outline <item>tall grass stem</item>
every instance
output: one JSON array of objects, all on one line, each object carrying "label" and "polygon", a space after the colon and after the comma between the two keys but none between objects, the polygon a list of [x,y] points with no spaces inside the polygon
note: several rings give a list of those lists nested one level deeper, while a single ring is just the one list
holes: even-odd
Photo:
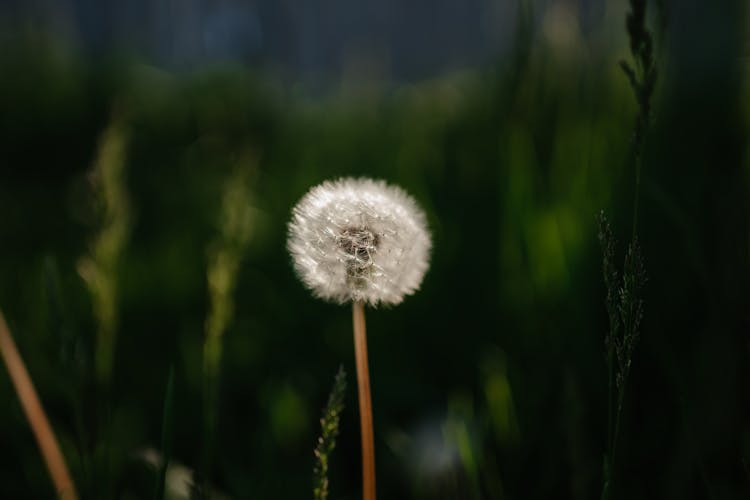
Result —
[{"label": "tall grass stem", "polygon": [[77,493],[58,443],[37,394],[25,365],[18,351],[4,317],[0,311],[0,353],[3,359],[27,419],[34,434],[59,498],[63,500],[77,500]]},{"label": "tall grass stem", "polygon": [[173,426],[174,404],[174,367],[171,366],[169,372],[165,393],[165,398],[162,417],[162,425],[161,462],[158,469],[154,500],[163,500],[165,493],[165,482],[173,445]]},{"label": "tall grass stem", "polygon": [[633,210],[632,233],[632,241],[635,241],[637,236],[638,214],[640,191],[641,169],[643,161],[642,158],[643,151],[642,153],[643,146],[642,142],[634,146],[636,147],[635,170],[635,176],[634,197]]}]

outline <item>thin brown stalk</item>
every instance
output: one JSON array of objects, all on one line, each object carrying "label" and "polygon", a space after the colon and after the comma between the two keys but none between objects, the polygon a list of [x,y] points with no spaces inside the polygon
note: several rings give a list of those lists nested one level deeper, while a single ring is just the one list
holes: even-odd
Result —
[{"label": "thin brown stalk", "polygon": [[13,340],[12,336],[3,316],[0,311],[0,351],[25,414],[34,434],[50,475],[60,499],[65,500],[76,500],[78,497],[63,456],[26,368]]},{"label": "thin brown stalk", "polygon": [[353,320],[355,351],[357,375],[360,416],[362,452],[363,487],[363,500],[375,500],[375,464],[374,439],[372,409],[368,361],[364,304],[360,302],[353,302]]}]

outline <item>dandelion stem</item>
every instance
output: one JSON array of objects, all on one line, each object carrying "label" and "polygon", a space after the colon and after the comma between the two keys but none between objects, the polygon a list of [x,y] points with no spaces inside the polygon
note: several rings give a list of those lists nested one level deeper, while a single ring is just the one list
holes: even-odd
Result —
[{"label": "dandelion stem", "polygon": [[354,301],[353,306],[353,323],[358,389],[360,416],[362,455],[363,485],[363,500],[375,500],[375,464],[373,422],[368,362],[364,305],[361,301]]},{"label": "dandelion stem", "polygon": [[74,484],[69,473],[63,456],[24,363],[13,340],[9,329],[1,312],[0,313],[0,351],[25,414],[34,434],[59,497],[64,500],[77,500],[77,495]]}]

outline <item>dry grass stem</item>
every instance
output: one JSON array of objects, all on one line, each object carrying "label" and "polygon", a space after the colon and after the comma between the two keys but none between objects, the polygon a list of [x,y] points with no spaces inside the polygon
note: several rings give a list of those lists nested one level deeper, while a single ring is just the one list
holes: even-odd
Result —
[{"label": "dry grass stem", "polygon": [[9,329],[1,312],[0,313],[0,351],[25,414],[34,434],[59,497],[64,500],[76,500],[78,497],[63,456],[26,368],[13,340]]}]

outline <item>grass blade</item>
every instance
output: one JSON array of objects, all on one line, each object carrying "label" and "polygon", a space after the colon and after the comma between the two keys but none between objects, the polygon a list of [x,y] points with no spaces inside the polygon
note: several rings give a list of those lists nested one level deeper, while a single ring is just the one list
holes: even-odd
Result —
[{"label": "grass blade", "polygon": [[161,454],[161,461],[158,472],[154,496],[154,500],[161,500],[164,498],[166,475],[172,450],[173,438],[174,393],[174,367],[171,365],[168,377],[165,394],[165,398],[163,410]]}]

